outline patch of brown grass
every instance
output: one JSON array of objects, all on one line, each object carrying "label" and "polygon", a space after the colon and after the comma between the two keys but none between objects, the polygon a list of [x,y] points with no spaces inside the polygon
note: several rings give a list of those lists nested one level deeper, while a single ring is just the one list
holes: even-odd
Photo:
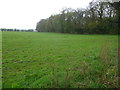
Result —
[{"label": "patch of brown grass", "polygon": [[114,88],[118,87],[118,83],[117,80],[118,82],[117,78],[118,80],[116,73],[117,75],[116,69],[117,71],[117,66],[118,65],[114,66],[109,65],[111,64],[110,60],[109,51],[110,51],[108,45],[107,40],[102,46],[101,48],[100,55],[103,68],[103,69],[100,75],[98,83],[102,84],[108,87],[116,87]]}]

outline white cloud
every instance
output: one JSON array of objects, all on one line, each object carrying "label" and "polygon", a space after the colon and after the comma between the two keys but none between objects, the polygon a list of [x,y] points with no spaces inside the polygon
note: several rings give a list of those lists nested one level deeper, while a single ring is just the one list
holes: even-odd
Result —
[{"label": "white cloud", "polygon": [[80,7],[85,8],[87,5],[88,7],[89,2],[93,0],[0,0],[0,28],[14,28],[27,29],[31,28],[35,29],[36,25],[36,24],[40,19],[47,18],[52,14],[54,14],[59,13],[62,8],[65,7],[70,7],[75,9],[78,8],[82,8]]}]

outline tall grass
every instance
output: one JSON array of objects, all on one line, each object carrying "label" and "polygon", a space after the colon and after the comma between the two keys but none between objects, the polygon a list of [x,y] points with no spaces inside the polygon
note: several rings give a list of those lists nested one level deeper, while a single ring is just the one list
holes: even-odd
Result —
[{"label": "tall grass", "polygon": [[[117,65],[112,66],[113,62],[111,59],[110,54],[110,49],[109,45],[107,41],[105,41],[101,47],[100,56],[103,68],[100,75],[100,79],[99,83],[102,83],[105,87],[109,86],[107,87],[118,87],[118,81],[117,83],[118,75],[117,73],[119,72],[117,71],[118,69],[117,63],[115,64]],[[115,59],[113,60],[118,60],[117,57],[118,54],[116,52],[115,57]],[[116,62],[118,61],[114,61]]]}]

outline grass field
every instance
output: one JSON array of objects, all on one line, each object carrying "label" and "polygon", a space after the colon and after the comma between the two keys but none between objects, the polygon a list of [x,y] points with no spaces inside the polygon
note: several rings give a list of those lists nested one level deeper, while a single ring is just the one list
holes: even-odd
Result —
[{"label": "grass field", "polygon": [[70,87],[76,88],[80,87],[81,88],[93,88],[97,87],[101,88],[106,87],[118,87],[118,79],[117,75],[118,71],[117,65],[118,45],[118,36],[116,35],[89,35],[67,34],[54,33],[22,32],[3,32],[2,35],[3,35],[2,40],[3,48],[2,46],[3,52],[2,50],[3,57],[2,61],[3,77],[3,88],[55,88],[59,87],[60,88],[72,88]]}]

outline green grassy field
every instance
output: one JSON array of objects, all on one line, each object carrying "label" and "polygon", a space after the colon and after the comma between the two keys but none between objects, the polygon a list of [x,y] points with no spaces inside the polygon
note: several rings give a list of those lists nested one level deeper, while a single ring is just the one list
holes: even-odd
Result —
[{"label": "green grassy field", "polygon": [[72,88],[70,87],[76,88],[80,87],[81,88],[93,88],[97,87],[101,88],[106,87],[118,87],[117,66],[118,40],[118,36],[116,35],[89,35],[67,34],[54,33],[22,32],[3,32],[2,35],[3,35],[2,39],[3,49],[2,53],[3,55],[2,63],[3,75],[3,88],[45,88],[43,87],[50,88],[57,88],[55,87],[64,88]]}]

